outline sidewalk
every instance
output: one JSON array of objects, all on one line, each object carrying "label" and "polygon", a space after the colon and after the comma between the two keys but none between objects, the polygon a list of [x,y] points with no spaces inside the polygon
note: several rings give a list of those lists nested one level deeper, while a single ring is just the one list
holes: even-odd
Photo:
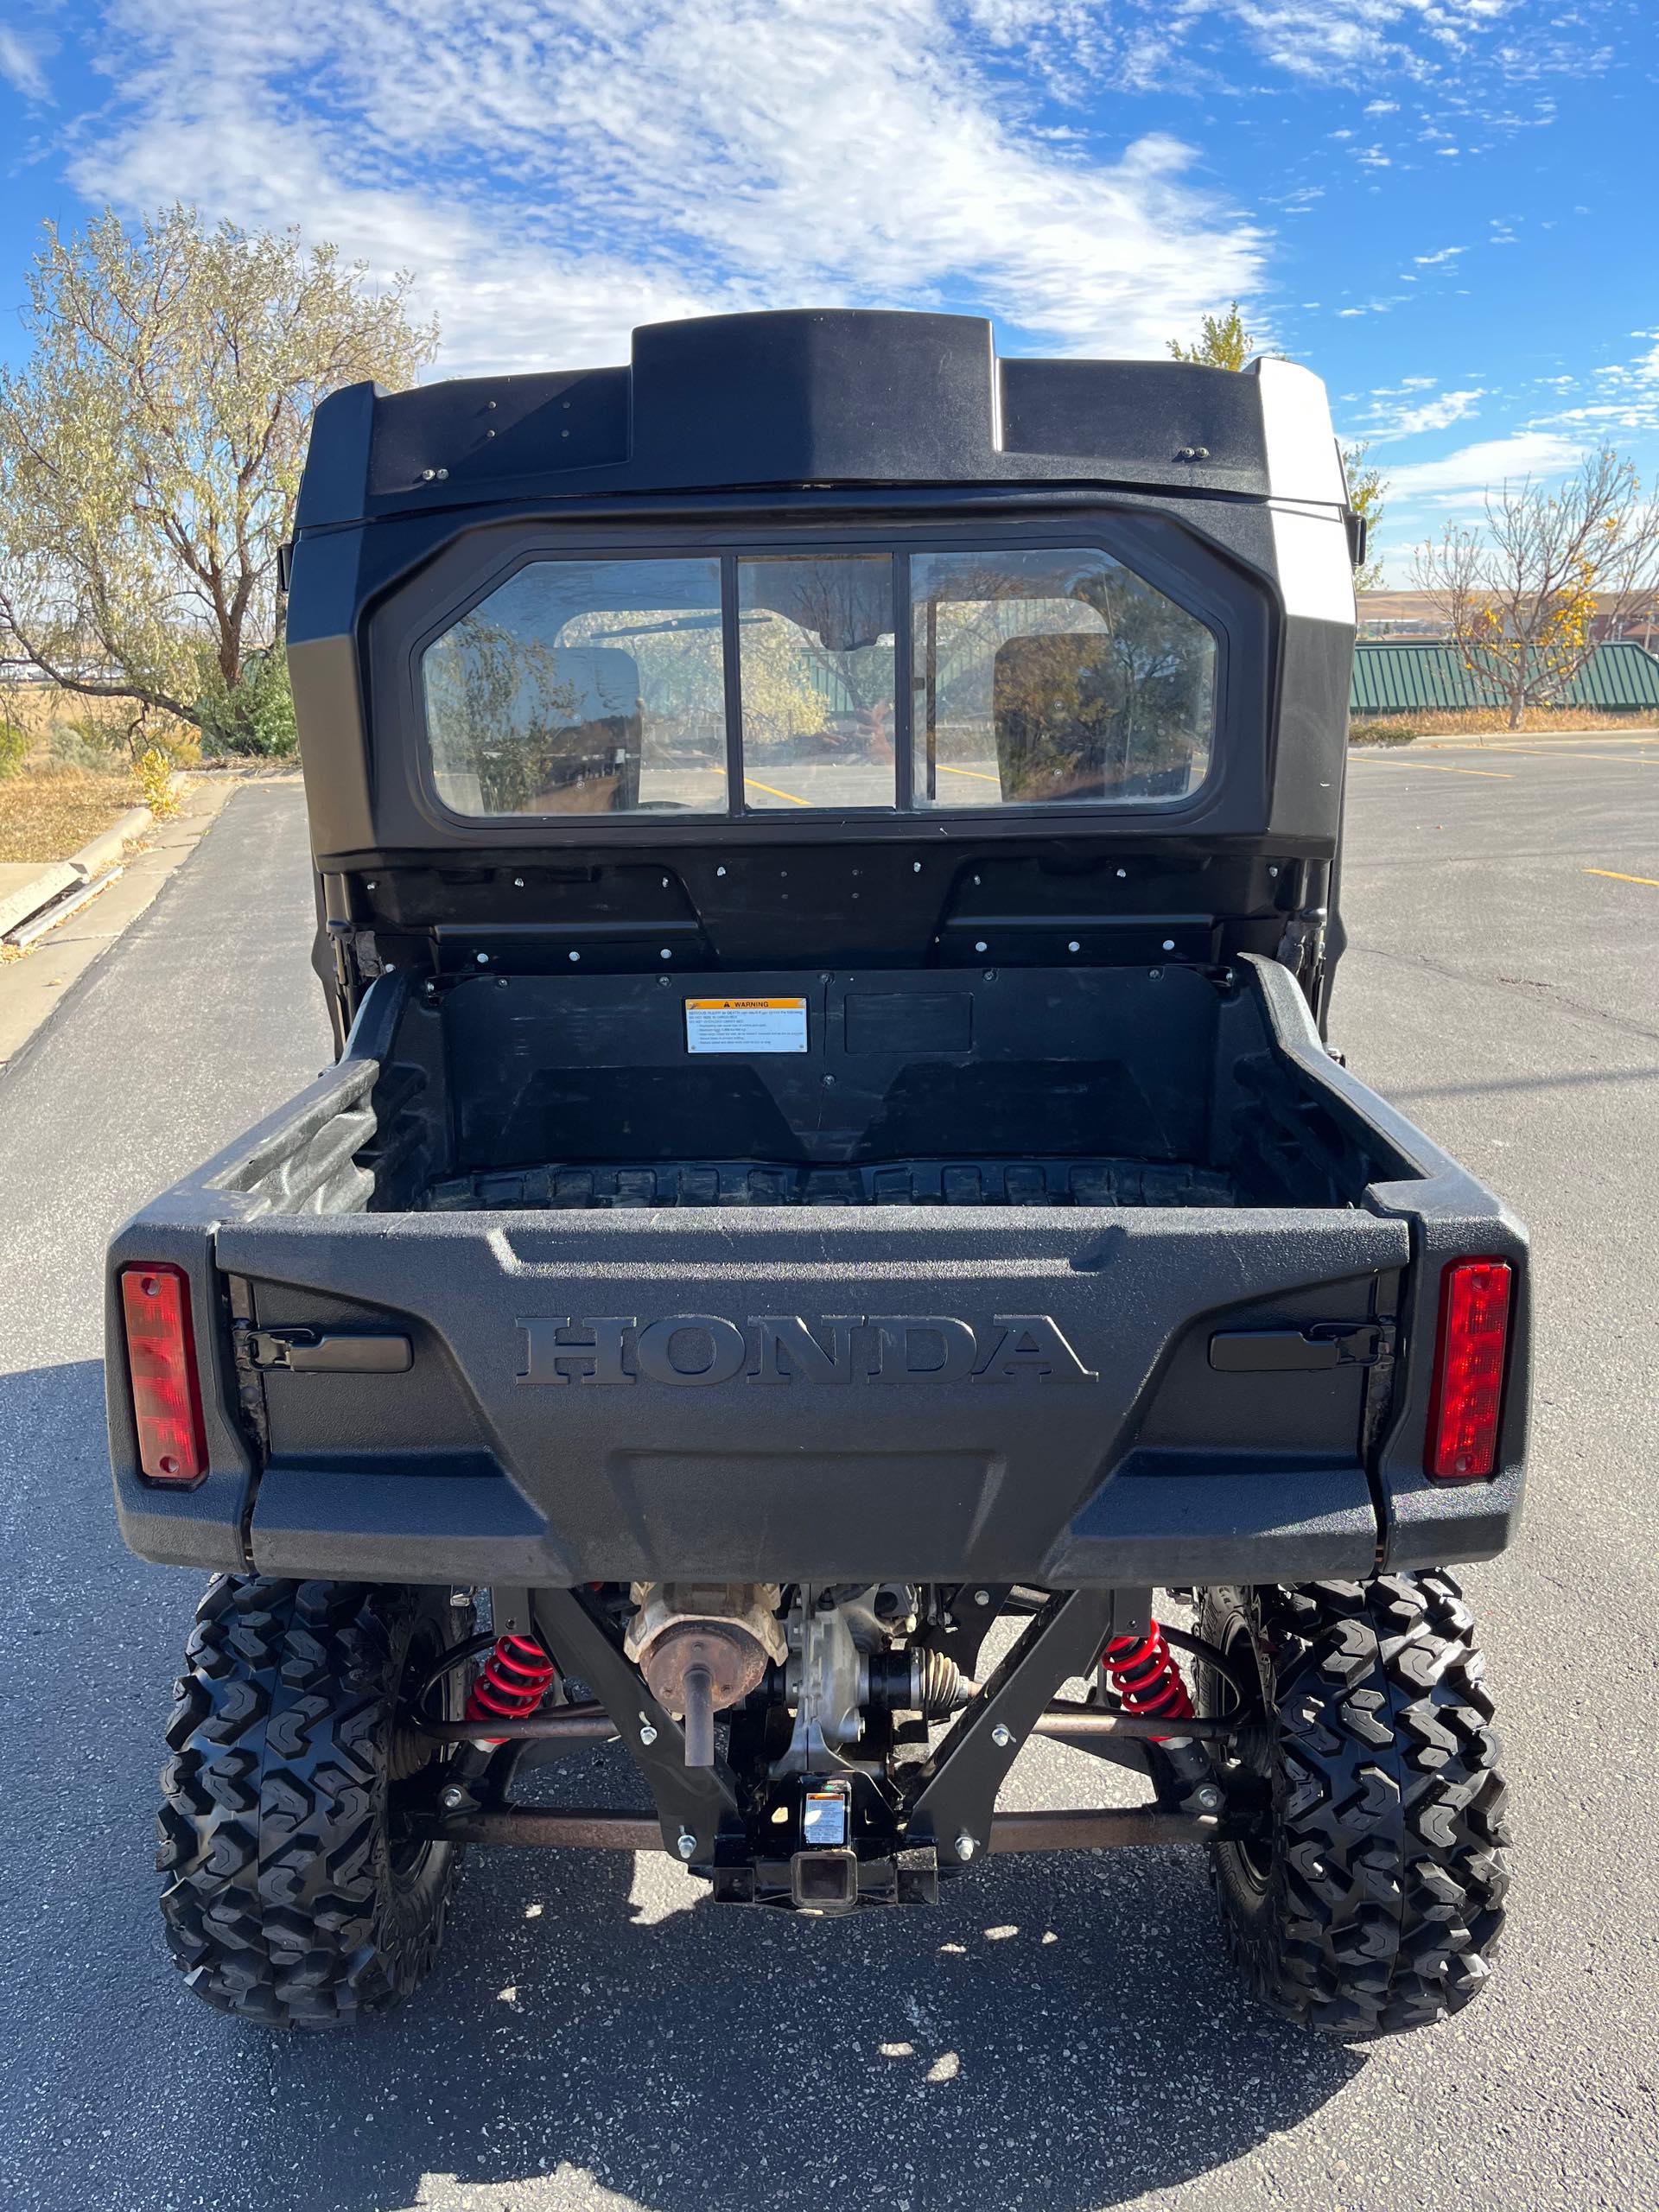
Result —
[{"label": "sidewalk", "polygon": [[20,957],[0,963],[0,1077],[21,1052],[66,994],[130,925],[147,909],[167,879],[201,840],[244,779],[217,774],[190,782],[175,817],[155,824],[143,848],[127,855],[119,874],[87,903]]}]

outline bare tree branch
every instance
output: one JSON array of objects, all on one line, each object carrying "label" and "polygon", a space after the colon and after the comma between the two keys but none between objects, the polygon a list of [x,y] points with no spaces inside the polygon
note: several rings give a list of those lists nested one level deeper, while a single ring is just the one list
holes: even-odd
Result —
[{"label": "bare tree branch", "polygon": [[1465,670],[1505,707],[1510,728],[1519,728],[1528,706],[1559,706],[1594,650],[1598,609],[1604,601],[1637,599],[1659,588],[1659,500],[1644,495],[1630,460],[1607,447],[1586,456],[1575,474],[1554,493],[1528,479],[1487,492],[1481,527],[1448,524],[1440,538],[1418,548],[1413,581],[1436,598]]}]

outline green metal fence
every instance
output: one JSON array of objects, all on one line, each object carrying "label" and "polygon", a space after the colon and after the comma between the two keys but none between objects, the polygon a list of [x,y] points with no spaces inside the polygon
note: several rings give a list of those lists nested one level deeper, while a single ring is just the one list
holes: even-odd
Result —
[{"label": "green metal fence", "polygon": [[[1356,715],[1491,709],[1507,702],[1493,681],[1467,669],[1455,646],[1441,644],[1362,640],[1357,645],[1351,690],[1351,712]],[[1599,646],[1562,695],[1562,705],[1605,712],[1659,710],[1659,658],[1632,642],[1622,641]]]}]

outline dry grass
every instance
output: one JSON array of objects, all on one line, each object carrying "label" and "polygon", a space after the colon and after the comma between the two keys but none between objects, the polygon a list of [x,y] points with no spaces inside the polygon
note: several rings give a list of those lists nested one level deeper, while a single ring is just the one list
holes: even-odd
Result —
[{"label": "dry grass", "polygon": [[45,740],[54,728],[77,724],[92,725],[105,732],[111,747],[124,753],[124,734],[133,710],[129,702],[87,696],[61,691],[48,684],[10,683],[0,696],[0,715],[24,730],[33,741]]},{"label": "dry grass", "polygon": [[[1505,713],[1476,710],[1422,712],[1357,717],[1352,728],[1355,742],[1397,742],[1410,737],[1475,737],[1514,735]],[[1525,709],[1519,732],[1592,731],[1633,734],[1659,728],[1659,716],[1650,712],[1616,713],[1557,708]],[[1376,732],[1376,737],[1364,737],[1363,732]]]},{"label": "dry grass", "polygon": [[136,803],[132,785],[128,775],[46,765],[33,765],[0,780],[0,861],[49,861],[65,859]]}]

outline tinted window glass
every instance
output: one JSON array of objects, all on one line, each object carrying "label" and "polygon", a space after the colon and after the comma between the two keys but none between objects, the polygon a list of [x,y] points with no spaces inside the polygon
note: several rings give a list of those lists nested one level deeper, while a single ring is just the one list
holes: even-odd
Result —
[{"label": "tinted window glass", "polygon": [[893,807],[895,797],[893,736],[894,625],[891,559],[887,556],[816,555],[740,562],[740,630],[746,804],[753,809]]},{"label": "tinted window glass", "polygon": [[726,747],[719,562],[701,559],[536,563],[522,569],[438,638],[423,656],[423,677],[434,778],[442,800],[456,812],[471,816],[602,814],[655,809],[719,813],[727,806]]},{"label": "tinted window glass", "polygon": [[911,563],[916,804],[924,806],[1129,804],[1177,800],[1197,787],[1208,768],[1214,705],[1216,650],[1212,634],[1195,618],[1101,550],[1031,551],[916,555]]}]

